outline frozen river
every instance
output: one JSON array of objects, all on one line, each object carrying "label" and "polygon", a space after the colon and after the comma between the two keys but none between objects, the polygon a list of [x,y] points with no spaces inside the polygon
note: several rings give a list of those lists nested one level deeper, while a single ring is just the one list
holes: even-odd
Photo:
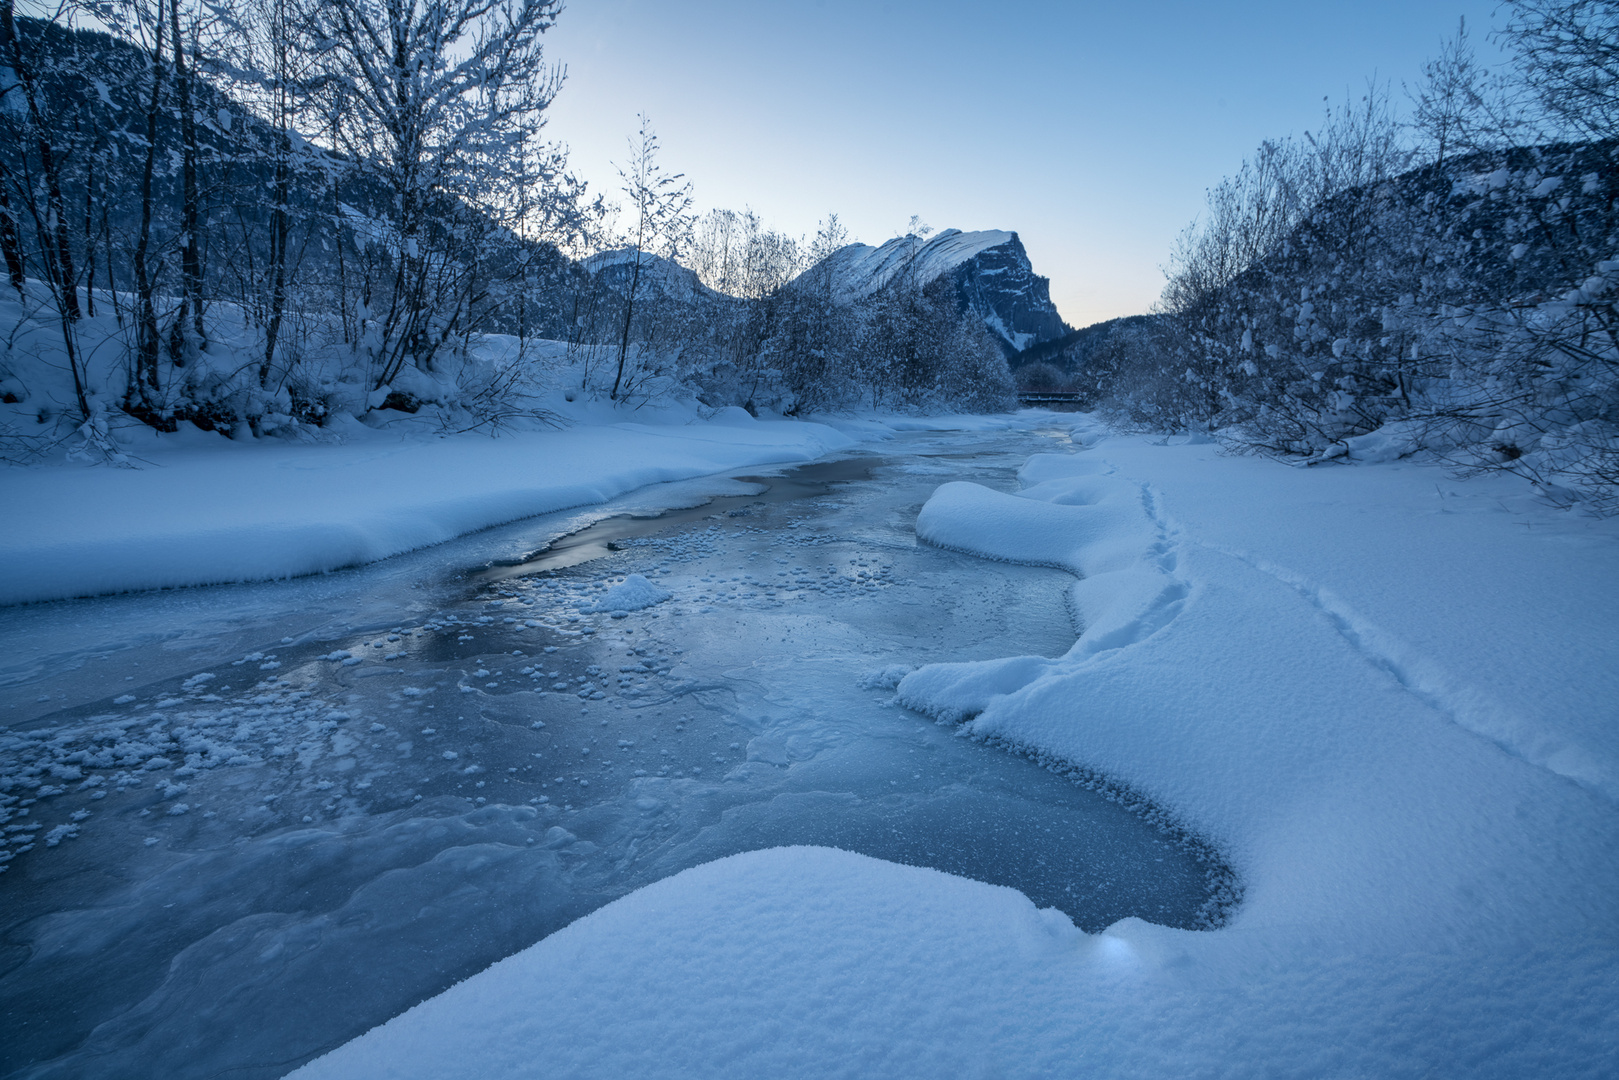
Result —
[{"label": "frozen river", "polygon": [[[37,1077],[275,1077],[633,889],[725,854],[787,844],[824,844],[1014,887],[1093,932],[1126,915],[1191,928],[1217,917],[1227,870],[1198,843],[1158,827],[1146,808],[891,705],[893,682],[922,663],[1065,652],[1074,639],[1059,571],[989,562],[916,543],[915,514],[938,483],[964,478],[1009,491],[1026,456],[1063,447],[1061,432],[904,435],[869,456],[816,464],[771,477],[715,478],[648,489],[598,508],[534,519],[356,570],[300,580],[48,604],[0,612],[0,774],[7,776],[7,871],[0,875],[0,1075]],[[607,592],[630,577],[658,602],[640,609]]]}]

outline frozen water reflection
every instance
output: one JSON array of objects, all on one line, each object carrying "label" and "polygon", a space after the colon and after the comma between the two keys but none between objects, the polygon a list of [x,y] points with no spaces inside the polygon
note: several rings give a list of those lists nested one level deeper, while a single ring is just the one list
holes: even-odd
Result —
[{"label": "frozen water reflection", "polygon": [[[783,843],[823,843],[1012,886],[1093,931],[1126,914],[1186,927],[1206,916],[1222,867],[1119,805],[1005,751],[975,744],[888,703],[896,673],[925,662],[1064,651],[1073,640],[1057,571],[988,563],[915,545],[914,513],[936,484],[961,477],[1010,488],[1013,470],[1045,436],[912,435],[877,459],[816,465],[790,476],[672,486],[587,513],[531,521],[359,571],[300,582],[46,605],[7,616],[14,657],[0,703],[22,706],[5,743],[15,855],[5,875],[0,1073],[24,1076],[276,1076],[630,890],[714,857]],[[609,586],[627,573],[642,573],[673,598],[639,612],[590,611]],[[650,520],[659,503],[688,509]]]}]

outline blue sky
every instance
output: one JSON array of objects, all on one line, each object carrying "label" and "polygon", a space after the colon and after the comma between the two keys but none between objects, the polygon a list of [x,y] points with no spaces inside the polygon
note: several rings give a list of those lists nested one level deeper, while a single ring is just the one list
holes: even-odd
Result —
[{"label": "blue sky", "polygon": [[752,206],[770,224],[796,235],[809,234],[828,212],[837,212],[856,239],[875,244],[901,231],[914,213],[934,228],[1016,229],[1065,318],[1074,326],[1144,310],[1157,298],[1171,240],[1201,209],[1204,190],[1235,169],[1260,140],[1314,127],[1328,98],[1361,91],[1370,75],[1409,84],[1465,14],[1482,56],[1495,3],[1464,0],[1368,0],[1358,3],[1011,3],[692,0],[572,0],[549,35],[548,54],[568,67],[568,82],[550,114],[549,135],[570,145],[575,170],[609,194],[640,110],[652,117],[668,167],[688,174],[699,208]]}]

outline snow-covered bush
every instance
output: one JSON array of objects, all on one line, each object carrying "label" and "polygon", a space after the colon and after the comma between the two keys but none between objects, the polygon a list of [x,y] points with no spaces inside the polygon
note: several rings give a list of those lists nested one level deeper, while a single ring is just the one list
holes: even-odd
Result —
[{"label": "snow-covered bush", "polygon": [[[1536,38],[1545,2],[1513,3],[1520,80],[1545,94],[1538,128],[1523,112],[1507,115],[1472,82],[1463,39],[1430,69],[1430,77],[1467,92],[1419,96],[1418,116],[1434,142],[1406,151],[1393,140],[1398,130],[1372,93],[1359,109],[1336,113],[1321,136],[1291,143],[1267,143],[1242,172],[1210,193],[1210,217],[1182,238],[1161,313],[1148,327],[1115,337],[1091,359],[1079,380],[1103,406],[1133,424],[1167,429],[1216,428],[1236,447],[1320,459],[1354,456],[1375,443],[1378,454],[1428,452],[1463,468],[1508,470],[1528,477],[1558,499],[1584,497],[1593,508],[1619,508],[1619,318],[1612,283],[1619,274],[1619,135],[1575,124],[1585,139],[1514,146],[1503,140],[1537,130],[1557,134],[1558,94],[1576,93],[1569,71],[1537,81],[1537,64],[1576,62],[1555,43],[1566,38],[1619,50],[1619,24],[1591,5],[1567,5],[1569,18]],[[1399,167],[1421,152],[1429,162],[1417,168]],[[1435,113],[1441,100],[1456,114]]]}]

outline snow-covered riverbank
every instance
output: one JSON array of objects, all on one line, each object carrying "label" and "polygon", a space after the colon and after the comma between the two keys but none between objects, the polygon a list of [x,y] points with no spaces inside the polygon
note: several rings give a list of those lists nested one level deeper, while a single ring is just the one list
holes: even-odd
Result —
[{"label": "snow-covered riverbank", "polygon": [[291,577],[374,561],[487,527],[571,507],[595,504],[635,488],[753,465],[810,460],[854,444],[852,438],[823,424],[755,420],[740,409],[726,409],[706,422],[679,405],[616,416],[582,408],[573,427],[511,432],[497,439],[478,433],[440,439],[415,434],[406,421],[379,432],[351,422],[341,444],[313,444],[264,439],[236,444],[210,433],[146,438],[126,449],[145,466],[134,470],[72,463],[0,470],[8,511],[0,528],[0,605],[157,588]]},{"label": "snow-covered riverbank", "polygon": [[1245,880],[1245,903],[1225,929],[1200,934],[1127,919],[1092,937],[1012,891],[824,849],[758,851],[695,868],[623,898],[305,1068],[308,1077],[905,1075],[1302,1076],[1609,1076],[1619,1049],[1619,525],[1547,508],[1501,477],[1459,482],[1430,467],[1398,464],[1314,470],[1219,456],[1210,444],[1111,437],[1080,419],[1081,452],[1031,460],[1019,496],[948,484],[923,509],[917,529],[929,541],[1005,560],[1056,563],[1084,573],[1070,598],[1087,631],[1063,659],[1020,658],[924,668],[899,685],[903,702],[992,736],[1080,763],[1139,789],[1225,848]]}]

